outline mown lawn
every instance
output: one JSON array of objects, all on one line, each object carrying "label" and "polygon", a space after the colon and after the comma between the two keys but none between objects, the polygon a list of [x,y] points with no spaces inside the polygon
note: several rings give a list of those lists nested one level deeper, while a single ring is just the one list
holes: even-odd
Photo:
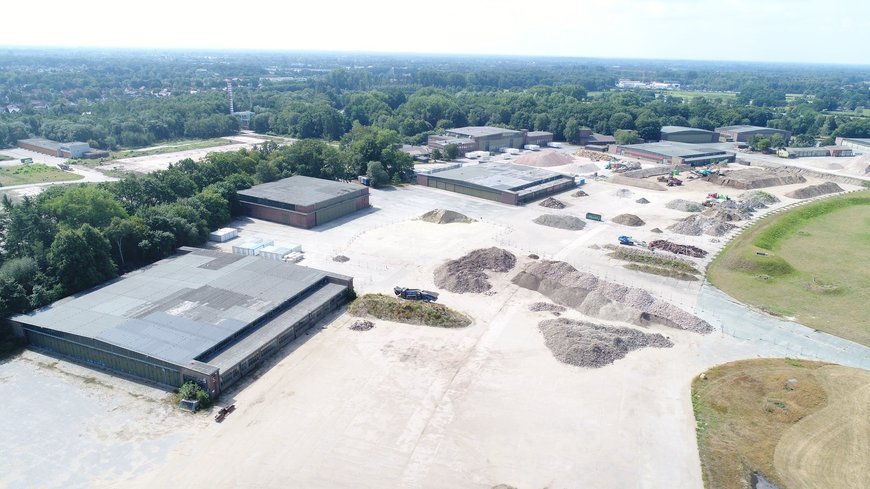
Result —
[{"label": "mown lawn", "polygon": [[0,185],[5,186],[64,181],[81,180],[83,176],[69,172],[63,171],[57,168],[42,164],[34,163],[35,164],[13,166],[0,168]]}]

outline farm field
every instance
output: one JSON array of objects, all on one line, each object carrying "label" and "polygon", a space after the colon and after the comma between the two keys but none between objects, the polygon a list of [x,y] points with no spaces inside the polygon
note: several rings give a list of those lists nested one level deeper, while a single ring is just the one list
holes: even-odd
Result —
[{"label": "farm field", "polygon": [[692,396],[703,476],[705,487],[723,489],[750,487],[751,480],[756,473],[781,488],[857,488],[870,477],[870,467],[864,459],[866,451],[859,449],[870,443],[870,417],[867,411],[870,400],[870,372],[831,364],[781,358],[738,361],[712,368],[693,381]]},{"label": "farm field", "polygon": [[28,184],[79,180],[83,178],[81,175],[63,171],[47,165],[37,163],[28,165],[19,165],[0,168],[0,185],[4,186],[23,185]]},{"label": "farm field", "polygon": [[[870,218],[867,211],[870,200],[870,192],[864,192],[823,200],[856,199],[863,203],[840,208],[820,217],[808,219],[791,232],[781,237],[768,249],[758,247],[759,239],[769,229],[796,211],[767,218],[734,240],[709,268],[708,277],[713,284],[737,299],[770,313],[788,318],[810,327],[870,346],[870,320],[867,315],[866,298],[870,289],[870,270],[856,265],[870,261]],[[820,203],[807,204],[815,207]]]}]

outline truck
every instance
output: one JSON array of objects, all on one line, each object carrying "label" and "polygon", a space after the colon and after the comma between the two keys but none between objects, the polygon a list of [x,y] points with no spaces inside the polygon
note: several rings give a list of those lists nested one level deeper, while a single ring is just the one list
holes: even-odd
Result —
[{"label": "truck", "polygon": [[438,293],[425,290],[408,288],[397,286],[393,288],[395,295],[401,298],[409,300],[419,300],[425,302],[435,302],[438,298]]},{"label": "truck", "polygon": [[627,246],[639,246],[644,248],[649,247],[645,241],[636,240],[629,236],[623,235],[618,237],[619,244]]}]

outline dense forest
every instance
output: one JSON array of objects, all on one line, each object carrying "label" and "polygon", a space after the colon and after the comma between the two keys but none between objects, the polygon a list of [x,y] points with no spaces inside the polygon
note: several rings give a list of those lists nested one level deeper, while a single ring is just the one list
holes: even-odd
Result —
[{"label": "dense forest", "polygon": [[[657,140],[661,125],[686,125],[703,128],[746,123],[792,130],[797,145],[810,145],[835,136],[870,137],[870,119],[864,116],[864,108],[870,108],[870,68],[860,67],[621,60],[537,59],[502,57],[473,59],[431,56],[348,55],[265,53],[167,53],[16,50],[0,54],[0,146],[13,146],[18,139],[31,136],[86,141],[99,148],[140,147],[172,139],[217,137],[238,132],[238,121],[230,116],[226,82],[233,84],[236,110],[254,110],[253,130],[302,138],[341,139],[355,123],[393,130],[407,143],[417,143],[446,128],[468,125],[489,125],[553,132],[558,140],[571,140],[581,126],[606,134],[632,130],[645,140]],[[690,93],[644,90],[619,90],[614,87],[620,78],[679,82]]]}]

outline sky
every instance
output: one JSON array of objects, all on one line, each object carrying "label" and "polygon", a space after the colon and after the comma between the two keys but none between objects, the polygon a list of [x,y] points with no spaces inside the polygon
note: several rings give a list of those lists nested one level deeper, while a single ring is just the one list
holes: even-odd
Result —
[{"label": "sky", "polygon": [[42,46],[171,49],[250,49],[257,50],[386,52],[660,59],[719,60],[851,64],[870,64],[870,0],[563,0],[537,1],[413,0],[300,1],[149,0],[142,2],[91,0],[45,0],[33,3],[20,0],[3,5],[0,46]]}]

